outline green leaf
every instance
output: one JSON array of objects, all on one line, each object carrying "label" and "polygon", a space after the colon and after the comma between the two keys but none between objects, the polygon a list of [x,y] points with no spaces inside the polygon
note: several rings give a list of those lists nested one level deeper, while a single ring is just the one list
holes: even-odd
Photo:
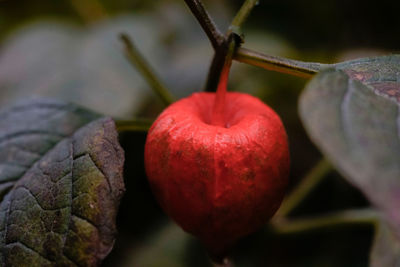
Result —
[{"label": "green leaf", "polygon": [[0,204],[0,266],[97,266],[112,248],[116,234],[115,219],[120,199],[124,190],[122,171],[124,159],[123,151],[118,142],[114,123],[110,118],[106,118],[73,105],[49,100],[35,100],[14,106],[0,113],[0,187],[3,198]]},{"label": "green leaf", "polygon": [[309,136],[346,179],[362,191],[372,203],[382,211],[386,219],[394,230],[398,243],[400,236],[400,123],[400,55],[389,56],[356,60],[337,64],[335,69],[326,69],[317,74],[306,87],[300,99],[300,114]]}]

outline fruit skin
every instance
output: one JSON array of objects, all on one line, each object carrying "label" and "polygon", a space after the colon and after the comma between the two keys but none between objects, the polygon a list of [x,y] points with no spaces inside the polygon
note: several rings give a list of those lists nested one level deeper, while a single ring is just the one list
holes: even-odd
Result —
[{"label": "fruit skin", "polygon": [[237,239],[255,231],[268,221],[277,210],[283,198],[288,181],[289,167],[289,152],[286,132],[278,115],[270,108],[258,99],[247,94],[229,92],[226,96],[225,110],[224,115],[227,128],[210,124],[215,93],[196,93],[173,104],[163,111],[149,130],[145,147],[145,168],[152,190],[165,212],[172,218],[186,231],[198,237],[212,253],[220,253],[233,244]]}]

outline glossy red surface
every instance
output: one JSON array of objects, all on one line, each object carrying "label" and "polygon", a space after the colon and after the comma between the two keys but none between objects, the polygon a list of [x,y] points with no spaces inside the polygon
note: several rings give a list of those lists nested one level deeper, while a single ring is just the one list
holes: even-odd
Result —
[{"label": "glossy red surface", "polygon": [[153,191],[163,209],[172,218],[186,231],[198,237],[213,252],[217,253],[223,251],[241,237],[253,232],[265,224],[278,208],[283,198],[288,181],[289,165],[289,153],[286,133],[279,117],[273,110],[256,98],[244,93],[226,93],[222,126],[211,125],[215,93],[196,93],[169,106],[156,120],[149,131],[145,148],[145,168]]}]

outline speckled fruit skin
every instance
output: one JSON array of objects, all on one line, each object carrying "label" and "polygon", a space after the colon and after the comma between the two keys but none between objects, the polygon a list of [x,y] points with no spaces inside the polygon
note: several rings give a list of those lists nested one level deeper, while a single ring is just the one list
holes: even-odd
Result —
[{"label": "speckled fruit skin", "polygon": [[289,165],[289,153],[286,133],[279,117],[274,111],[258,99],[247,94],[230,92],[226,96],[225,110],[224,115],[226,127],[210,125],[215,93],[196,93],[173,104],[163,111],[149,130],[145,147],[145,167],[152,190],[165,212],[172,218],[186,231],[196,236],[213,252],[218,253],[230,246],[239,238],[257,230],[273,216],[282,201],[288,181]]}]

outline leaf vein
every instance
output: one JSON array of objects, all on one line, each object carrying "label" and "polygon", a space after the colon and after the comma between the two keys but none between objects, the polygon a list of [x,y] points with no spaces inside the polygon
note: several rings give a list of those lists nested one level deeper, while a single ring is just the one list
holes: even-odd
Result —
[{"label": "leaf vein", "polygon": [[36,195],[34,195],[32,191],[28,188],[25,186],[21,185],[17,187],[16,186],[15,190],[19,188],[20,188],[28,192],[28,194],[32,196],[33,197],[35,201],[42,210],[47,211],[55,211],[67,208],[71,207],[70,206],[66,206],[54,208],[55,209],[48,208],[44,208],[38,199]]},{"label": "leaf vein", "polygon": [[345,139],[345,142],[349,145],[348,139],[351,131],[350,130],[351,124],[348,115],[349,114],[348,109],[350,106],[351,97],[353,92],[352,79],[347,78],[346,76],[347,82],[347,86],[345,91],[343,97],[342,103],[340,107],[340,114],[341,122]]},{"label": "leaf vein", "polygon": [[[68,259],[72,260],[67,256],[66,255],[65,250],[65,246],[69,230],[70,230],[72,221],[72,207],[73,189],[73,185],[74,171],[73,173],[74,165],[73,155],[74,149],[74,142],[75,141],[71,140],[69,148],[70,149],[69,154],[70,152],[70,172],[71,176],[70,197],[70,204],[69,202],[70,208],[70,214],[67,228],[62,238],[63,240],[63,244],[61,248],[62,254],[65,255]],[[74,261],[73,261],[74,263],[76,262]]]},{"label": "leaf vein", "polygon": [[38,255],[45,260],[51,263],[53,263],[53,261],[49,259],[45,256],[43,255],[38,251],[33,248],[30,247],[24,243],[20,241],[14,241],[16,242],[9,243],[4,246],[8,247],[13,246],[18,246],[23,247],[23,248],[32,252]]},{"label": "leaf vein", "polygon": [[93,158],[91,154],[89,153],[86,154],[88,155],[90,159],[98,170],[100,171],[107,183],[109,188],[109,192],[112,192],[112,188],[110,180],[97,163]]}]

